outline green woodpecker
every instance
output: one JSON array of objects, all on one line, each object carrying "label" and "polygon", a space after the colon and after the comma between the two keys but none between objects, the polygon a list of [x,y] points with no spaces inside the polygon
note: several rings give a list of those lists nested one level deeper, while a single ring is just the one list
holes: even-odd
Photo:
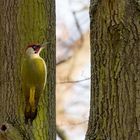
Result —
[{"label": "green woodpecker", "polygon": [[41,51],[44,47],[44,45],[29,45],[28,47],[27,45],[22,63],[21,71],[22,87],[22,91],[25,97],[25,109],[24,113],[25,117],[25,123],[29,123],[28,122],[29,119],[32,124],[32,122],[35,118],[37,114],[37,108],[39,100],[40,97],[44,90],[46,82],[46,77],[47,73],[45,61],[39,55]]}]

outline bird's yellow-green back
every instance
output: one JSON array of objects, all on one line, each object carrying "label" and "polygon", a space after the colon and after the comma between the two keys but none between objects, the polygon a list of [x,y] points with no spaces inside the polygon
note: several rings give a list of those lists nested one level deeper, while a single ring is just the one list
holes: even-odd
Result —
[{"label": "bird's yellow-green back", "polygon": [[21,71],[23,84],[28,87],[30,86],[34,86],[38,87],[38,85],[41,89],[41,86],[44,90],[44,86],[46,79],[46,66],[44,60],[40,57],[30,57],[32,58],[25,57],[23,60],[22,64],[22,68]]},{"label": "bird's yellow-green back", "polygon": [[36,117],[37,113],[37,107],[39,100],[40,97],[44,90],[46,82],[46,77],[47,73],[45,61],[38,55],[35,55],[31,56],[25,56],[22,61],[21,73],[22,87],[22,91],[25,96],[25,105],[26,103],[25,110],[25,120],[27,123],[29,118],[32,121]]}]

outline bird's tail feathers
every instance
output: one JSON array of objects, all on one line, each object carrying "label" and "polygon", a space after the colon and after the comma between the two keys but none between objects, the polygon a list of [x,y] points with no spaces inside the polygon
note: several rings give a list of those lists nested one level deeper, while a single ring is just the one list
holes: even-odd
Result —
[{"label": "bird's tail feathers", "polygon": [[32,108],[32,107],[29,103],[27,106],[26,104],[25,110],[25,114],[24,112],[25,116],[25,123],[28,124],[30,120],[31,124],[32,124],[33,120],[36,118],[37,114],[37,108]]},{"label": "bird's tail feathers", "polygon": [[30,89],[30,93],[29,100],[28,99],[26,104],[25,111],[25,123],[28,123],[29,118],[31,123],[32,123],[32,121],[36,118],[37,114],[37,106],[36,102],[38,101],[35,101],[35,87],[31,87]]}]

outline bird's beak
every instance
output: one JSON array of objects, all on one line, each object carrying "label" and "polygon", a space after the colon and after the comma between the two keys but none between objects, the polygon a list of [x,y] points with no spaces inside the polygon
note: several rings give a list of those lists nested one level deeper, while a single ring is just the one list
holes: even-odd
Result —
[{"label": "bird's beak", "polygon": [[45,43],[41,44],[41,48],[43,49],[47,47],[47,44],[49,44],[49,42],[43,42]]}]

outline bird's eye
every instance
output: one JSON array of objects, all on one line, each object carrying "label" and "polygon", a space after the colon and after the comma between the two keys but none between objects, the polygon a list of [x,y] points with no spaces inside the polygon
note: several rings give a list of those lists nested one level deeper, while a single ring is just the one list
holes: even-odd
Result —
[{"label": "bird's eye", "polygon": [[36,50],[37,46],[35,44],[32,48],[35,50]]}]

